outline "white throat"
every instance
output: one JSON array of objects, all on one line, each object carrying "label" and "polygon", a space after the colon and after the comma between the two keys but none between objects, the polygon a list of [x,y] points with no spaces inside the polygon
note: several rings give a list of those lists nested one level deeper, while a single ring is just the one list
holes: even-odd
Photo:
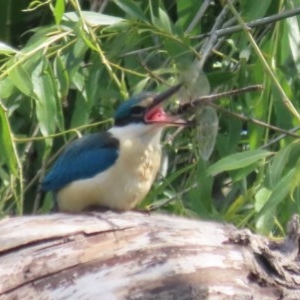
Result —
[{"label": "white throat", "polygon": [[161,135],[164,128],[163,126],[159,126],[156,124],[149,124],[136,123],[132,124],[129,124],[125,126],[116,127],[112,127],[109,131],[112,135],[121,141],[128,140],[136,141],[143,144],[160,144]]}]

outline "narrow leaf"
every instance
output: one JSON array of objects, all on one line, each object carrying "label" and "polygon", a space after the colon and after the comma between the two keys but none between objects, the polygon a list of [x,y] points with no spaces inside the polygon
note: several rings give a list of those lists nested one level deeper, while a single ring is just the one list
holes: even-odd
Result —
[{"label": "narrow leaf", "polygon": [[57,55],[55,58],[54,63],[54,72],[57,82],[59,89],[60,97],[62,98],[66,97],[69,91],[70,83],[69,75],[66,69],[65,63],[62,59],[61,56]]},{"label": "narrow leaf", "polygon": [[264,205],[265,205],[269,198],[272,192],[272,191],[264,187],[263,187],[256,193],[255,198],[255,209],[257,212],[261,210]]},{"label": "narrow leaf", "polygon": [[300,150],[300,144],[297,140],[296,142],[290,144],[285,147],[278,152],[274,157],[272,161],[272,163],[269,169],[267,174],[266,181],[269,186],[270,190],[271,188],[272,190],[282,177],[284,172],[284,171],[287,167],[288,162],[292,161],[294,163],[298,156],[298,154]]},{"label": "narrow leaf", "polygon": [[287,18],[285,21],[287,25],[288,29],[288,36],[289,44],[287,48],[290,50],[290,53],[297,67],[297,68],[299,72],[299,63],[300,55],[299,50],[300,34],[299,25],[297,17],[293,17],[291,18]]},{"label": "narrow leaf", "polygon": [[18,51],[12,47],[0,41],[0,54],[7,54],[18,53]]},{"label": "narrow leaf", "polygon": [[270,196],[268,200],[261,210],[260,215],[264,214],[266,211],[272,208],[277,206],[289,193],[291,185],[291,183],[294,177],[295,173],[295,168],[293,168],[283,177],[282,178],[275,187]]},{"label": "narrow leaf", "polygon": [[271,152],[263,150],[249,150],[251,151],[246,151],[227,156],[209,167],[207,171],[209,175],[215,175],[220,173],[224,171],[228,171],[237,169],[245,167],[250,165],[272,154]]},{"label": "narrow leaf", "polygon": [[1,152],[0,161],[8,166],[9,170],[10,173],[16,176],[17,176],[18,172],[17,167],[18,163],[17,159],[15,155],[16,153],[14,147],[14,143],[12,138],[12,134],[6,112],[6,109],[2,105],[0,101],[0,146]]},{"label": "narrow leaf", "polygon": [[128,0],[116,0],[113,2],[117,5],[131,17],[137,19],[141,20],[145,20],[146,18],[143,11],[141,9],[135,2]]},{"label": "narrow leaf", "polygon": [[46,61],[41,61],[37,66],[32,75],[32,81],[34,84],[34,88],[36,103],[36,111],[40,126],[42,134],[46,136],[54,133],[57,116],[56,95],[56,91],[54,87],[53,80],[47,70]]},{"label": "narrow leaf", "polygon": [[[256,224],[256,228],[262,233],[267,233],[272,227],[272,220],[276,212],[276,208],[286,197],[289,194],[291,186],[290,185],[295,175],[295,168],[293,168],[279,181],[272,192],[269,196],[267,201],[259,212]],[[260,206],[256,206],[257,208]]]},{"label": "narrow leaf", "polygon": [[168,15],[165,11],[160,8],[159,9],[159,17],[162,28],[164,30],[169,33],[172,33],[172,25],[170,19]]},{"label": "narrow leaf", "polygon": [[[82,15],[85,21],[89,23],[91,26],[95,26],[112,25],[120,22],[124,19],[117,17],[108,15],[94,12],[86,11],[81,11]],[[63,19],[67,21],[70,20],[74,22],[78,22],[79,21],[79,17],[77,13],[73,12],[69,12],[64,14]]]},{"label": "narrow leaf", "polygon": [[16,65],[11,71],[9,74],[9,77],[15,86],[24,94],[28,96],[33,96],[33,87],[31,79],[29,75],[25,69],[20,65]]},{"label": "narrow leaf", "polygon": [[61,21],[63,17],[65,10],[65,0],[57,0],[55,5],[54,14],[55,19],[56,23],[56,24],[60,24]]},{"label": "narrow leaf", "polygon": [[12,82],[10,78],[6,77],[4,79],[0,80],[0,96],[2,99],[6,99],[8,98],[15,92],[16,88]]}]

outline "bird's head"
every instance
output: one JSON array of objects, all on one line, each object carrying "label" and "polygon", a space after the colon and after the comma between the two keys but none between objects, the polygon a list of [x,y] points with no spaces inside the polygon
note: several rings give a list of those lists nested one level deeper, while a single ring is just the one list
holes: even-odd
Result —
[{"label": "bird's head", "polygon": [[115,126],[124,126],[137,123],[147,125],[154,125],[157,127],[172,126],[170,125],[179,126],[183,126],[187,124],[184,120],[181,119],[177,116],[173,116],[167,113],[162,107],[162,103],[179,90],[182,84],[179,84],[159,94],[148,93],[144,93],[133,97],[127,101],[120,105],[115,114]]}]

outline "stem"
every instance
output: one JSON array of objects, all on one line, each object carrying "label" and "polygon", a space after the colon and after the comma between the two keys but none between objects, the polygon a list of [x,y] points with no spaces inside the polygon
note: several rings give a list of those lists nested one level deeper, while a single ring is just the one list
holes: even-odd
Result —
[{"label": "stem", "polygon": [[[249,28],[253,28],[266,25],[300,14],[300,7],[297,7],[297,8],[273,15],[259,19],[246,23],[244,24]],[[204,38],[213,34],[217,35],[219,37],[229,35],[243,30],[243,26],[241,25],[237,25],[229,27],[222,29],[220,29],[216,31],[198,35],[196,36],[191,37],[191,39],[199,39]]]},{"label": "stem", "polygon": [[212,102],[210,102],[209,105],[217,109],[218,110],[227,114],[235,117],[243,121],[252,122],[252,123],[260,126],[269,129],[285,134],[287,136],[289,136],[300,139],[300,135],[293,133],[293,131],[284,130],[284,129],[268,124],[262,121],[245,116],[228,110],[220,106],[215,104]]},{"label": "stem", "polygon": [[199,61],[199,68],[202,69],[208,56],[210,55],[212,50],[216,44],[218,40],[218,36],[215,34],[214,34],[217,30],[217,29],[221,27],[227,14],[228,14],[228,6],[226,5],[218,16],[214,25],[211,31],[211,34],[204,45],[202,47],[200,51],[201,55],[201,57]]},{"label": "stem", "polygon": [[214,94],[210,95],[202,96],[192,102],[192,105],[199,102],[199,103],[202,102],[212,101],[225,97],[240,95],[245,93],[250,92],[261,90],[263,89],[263,86],[258,84],[259,85],[253,85],[242,88],[237,89]]},{"label": "stem", "polygon": [[208,104],[213,101],[217,100],[224,97],[234,96],[250,92],[261,90],[263,89],[263,85],[253,85],[242,88],[228,91],[226,91],[221,93],[217,93],[215,94],[202,96],[196,99],[191,102],[189,102],[182,104],[178,110],[178,113],[181,113],[188,109],[194,107],[192,106],[199,105]]},{"label": "stem", "polygon": [[107,120],[94,123],[86,125],[78,126],[80,127],[70,129],[56,134],[52,134],[45,137],[44,136],[38,137],[23,138],[19,138],[15,137],[13,138],[16,143],[25,143],[33,141],[37,141],[44,140],[47,138],[54,138],[71,133],[77,133],[84,129],[94,127],[105,123],[112,122],[114,121],[111,119],[107,119]]},{"label": "stem", "polygon": [[199,21],[203,16],[205,12],[209,6],[211,1],[209,0],[205,0],[200,7],[198,11],[193,19],[189,25],[185,32],[187,34],[192,31]]}]

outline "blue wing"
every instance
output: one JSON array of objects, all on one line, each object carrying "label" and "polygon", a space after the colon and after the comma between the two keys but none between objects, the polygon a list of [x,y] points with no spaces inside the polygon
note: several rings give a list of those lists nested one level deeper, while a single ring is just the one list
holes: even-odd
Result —
[{"label": "blue wing", "polygon": [[104,133],[97,133],[85,136],[71,143],[55,163],[52,169],[46,176],[42,182],[42,189],[46,191],[56,191],[73,181],[92,177],[104,171],[112,165],[113,165],[118,156],[119,144],[118,140],[113,137],[110,133],[106,132]]}]

